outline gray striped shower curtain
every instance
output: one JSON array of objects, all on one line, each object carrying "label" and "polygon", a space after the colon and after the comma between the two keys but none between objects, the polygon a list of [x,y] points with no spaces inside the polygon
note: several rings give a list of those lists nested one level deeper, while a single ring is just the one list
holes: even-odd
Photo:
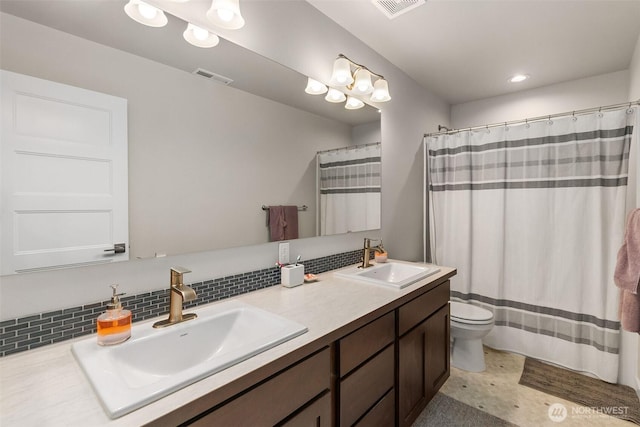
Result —
[{"label": "gray striped shower curtain", "polygon": [[616,254],[622,242],[625,222],[629,155],[636,109],[628,108],[476,130],[470,130],[425,138],[431,254],[437,264],[457,267],[459,273],[452,281],[452,299],[466,301],[492,310],[496,325],[484,342],[491,347],[515,352],[595,375],[614,384],[618,379],[620,336],[617,290],[613,283]]}]

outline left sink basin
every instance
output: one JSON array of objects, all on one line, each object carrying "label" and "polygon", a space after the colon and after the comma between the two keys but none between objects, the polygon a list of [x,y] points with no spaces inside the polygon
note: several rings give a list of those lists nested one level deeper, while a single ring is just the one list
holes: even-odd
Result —
[{"label": "left sink basin", "polygon": [[148,404],[184,387],[300,335],[308,331],[305,326],[264,310],[236,301],[230,300],[197,310],[198,318],[162,329],[154,329],[151,322],[133,326],[131,338],[122,344],[104,347],[98,345],[95,336],[72,345],[72,351],[110,418],[116,418]]}]

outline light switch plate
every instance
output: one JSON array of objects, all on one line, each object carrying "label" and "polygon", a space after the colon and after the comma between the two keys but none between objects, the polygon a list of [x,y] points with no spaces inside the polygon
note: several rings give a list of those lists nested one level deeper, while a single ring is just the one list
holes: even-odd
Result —
[{"label": "light switch plate", "polygon": [[279,243],[279,251],[278,260],[280,264],[287,264],[290,262],[289,249],[289,242]]}]

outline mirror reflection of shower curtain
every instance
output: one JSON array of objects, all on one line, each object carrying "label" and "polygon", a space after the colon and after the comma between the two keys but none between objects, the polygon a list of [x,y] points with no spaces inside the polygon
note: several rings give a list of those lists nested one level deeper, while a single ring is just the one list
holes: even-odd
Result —
[{"label": "mirror reflection of shower curtain", "polygon": [[317,153],[318,208],[318,235],[328,235],[377,229],[380,229],[381,185],[381,143],[375,143],[353,147],[349,147]]},{"label": "mirror reflection of shower curtain", "polygon": [[491,347],[511,351],[591,374],[610,382],[618,381],[620,326],[618,314],[618,292],[613,282],[616,254],[622,242],[627,205],[629,154],[637,108],[629,108],[470,131],[425,138],[425,144],[428,149],[429,205],[431,249],[437,263],[458,267],[458,275],[451,280],[451,297],[485,307],[494,313],[495,327],[483,342]]}]

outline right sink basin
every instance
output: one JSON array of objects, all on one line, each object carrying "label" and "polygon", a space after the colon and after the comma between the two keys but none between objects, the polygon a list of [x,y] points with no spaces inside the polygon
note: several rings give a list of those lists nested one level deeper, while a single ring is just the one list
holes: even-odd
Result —
[{"label": "right sink basin", "polygon": [[375,264],[365,269],[357,267],[352,267],[333,273],[337,277],[346,278],[362,282],[385,286],[394,288],[401,289],[440,271],[439,267],[433,265],[399,262],[391,262]]}]

